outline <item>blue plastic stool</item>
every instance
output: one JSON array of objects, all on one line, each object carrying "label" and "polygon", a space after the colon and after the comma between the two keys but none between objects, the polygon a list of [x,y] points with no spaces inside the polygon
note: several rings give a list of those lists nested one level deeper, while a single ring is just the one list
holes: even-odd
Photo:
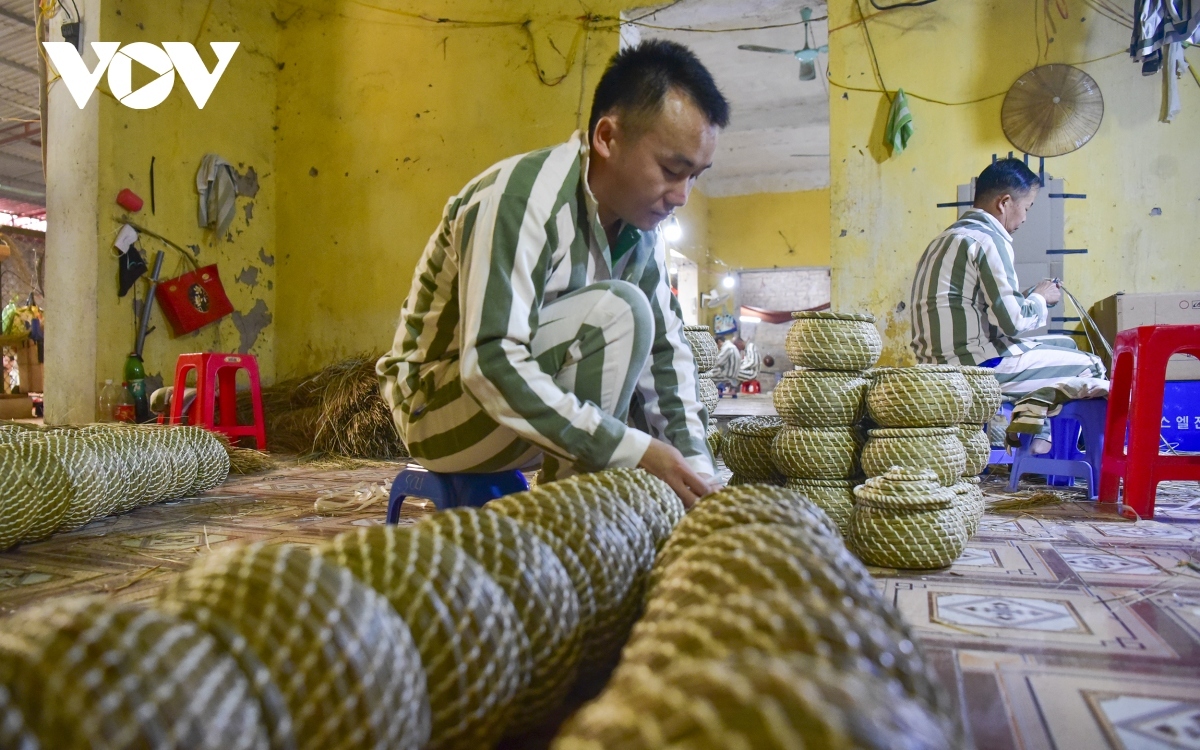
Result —
[{"label": "blue plastic stool", "polygon": [[[1050,456],[1035,456],[1031,454],[1032,436],[1021,435],[1021,445],[1015,452],[1009,486],[1010,491],[1016,489],[1020,476],[1029,473],[1047,474],[1047,484],[1053,486],[1074,486],[1076,477],[1088,480],[1089,499],[1097,500],[1107,409],[1107,399],[1088,399],[1068,402],[1057,415],[1051,418],[1051,432],[1052,446]],[[1082,431],[1086,451],[1078,451],[1078,442]]]},{"label": "blue plastic stool", "polygon": [[390,492],[387,518],[387,524],[397,524],[400,518],[402,503],[407,496],[418,497],[432,501],[438,510],[462,507],[482,507],[486,502],[513,493],[528,490],[529,485],[523,474],[516,470],[484,474],[444,474],[433,472],[417,466],[409,466],[399,474],[394,481]]}]

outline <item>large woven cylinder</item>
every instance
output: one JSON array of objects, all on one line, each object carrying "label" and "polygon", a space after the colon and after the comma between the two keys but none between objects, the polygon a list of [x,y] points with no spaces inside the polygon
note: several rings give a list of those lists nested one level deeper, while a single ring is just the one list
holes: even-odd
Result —
[{"label": "large woven cylinder", "polygon": [[106,481],[108,477],[107,467],[102,463],[101,456],[92,442],[81,436],[60,432],[47,432],[41,439],[62,468],[66,471],[69,487],[67,491],[68,504],[57,530],[64,531],[77,529],[105,514],[107,503]]},{"label": "large woven cylinder", "polygon": [[718,531],[747,524],[782,523],[809,530],[814,536],[838,537],[837,527],[822,510],[796,491],[763,485],[752,485],[739,487],[727,487],[701,499],[678,525],[657,558],[651,577],[651,594],[654,582],[661,578],[666,569],[685,552]]},{"label": "large woven cylinder", "polygon": [[583,626],[583,650],[582,665],[585,671],[606,662],[626,640],[636,612],[630,608],[637,599],[639,571],[637,558],[621,530],[583,499],[581,489],[576,485],[549,491],[551,483],[495,500],[487,505],[490,509],[524,523],[563,558],[563,548],[570,551],[580,564],[583,578],[576,572],[573,577],[581,603]]},{"label": "large woven cylinder", "polygon": [[66,516],[73,497],[73,490],[70,476],[44,436],[22,440],[17,447],[24,465],[26,477],[34,494],[25,496],[30,499],[29,509],[32,514],[32,522],[22,538],[21,542],[33,542],[47,538],[57,530]]},{"label": "large woven cylinder", "polygon": [[673,618],[681,608],[692,604],[717,603],[729,596],[769,591],[798,592],[815,591],[821,596],[841,599],[847,596],[857,606],[870,610],[897,627],[902,627],[902,621],[895,609],[884,601],[859,560],[849,553],[838,537],[819,536],[802,527],[773,523],[744,525],[718,531],[685,552],[669,566],[648,599],[643,621],[648,622]]},{"label": "large woven cylinder", "polygon": [[750,649],[723,660],[682,660],[661,673],[645,667],[625,669],[599,699],[583,708],[564,728],[551,750],[591,750],[620,747],[624,750],[655,750],[659,748],[789,750],[804,748],[854,748],[860,750],[948,750],[953,746],[944,721],[935,717],[921,704],[889,690],[888,684],[847,664],[829,664],[825,660],[799,654],[776,658]]},{"label": "large woven cylinder", "polygon": [[934,472],[892,469],[885,476],[872,478],[855,490],[857,502],[851,524],[847,544],[865,563],[878,566],[903,569],[934,569],[948,566],[962,554],[967,538],[966,530],[962,517],[954,506],[956,495],[954,490],[938,485]]},{"label": "large woven cylinder", "polygon": [[665,543],[674,527],[683,517],[686,511],[680,499],[666,482],[641,469],[610,469],[604,471],[578,476],[571,480],[586,486],[597,485],[612,492],[637,513],[649,533],[656,552]]},{"label": "large woven cylinder", "polygon": [[141,607],[93,598],[66,598],[22,611],[7,620],[0,638],[0,678],[9,704],[4,723],[9,725],[17,715],[35,746],[0,740],[2,747],[82,748],[99,747],[154,747],[214,750],[267,750],[270,746],[260,704],[241,666],[210,636],[191,622]]},{"label": "large woven cylinder", "polygon": [[813,428],[848,427],[856,424],[863,418],[868,381],[858,373],[803,369],[786,372],[773,392],[773,401],[779,415],[790,425]]},{"label": "large woven cylinder", "polygon": [[972,394],[972,402],[962,421],[966,423],[981,426],[997,413],[1001,405],[1002,395],[999,383],[992,369],[979,367],[962,366],[960,369]]},{"label": "large woven cylinder", "polygon": [[12,442],[12,444],[0,444],[0,549],[6,549],[20,542],[27,534],[40,514],[41,508],[33,478],[27,470],[20,445]]},{"label": "large woven cylinder", "polygon": [[[257,544],[214,551],[168,584],[156,606],[162,611],[192,621],[217,639],[253,679],[273,747],[357,749],[364,746],[421,748],[429,738],[429,704],[425,674],[409,628],[387,601],[344,568],[337,567],[308,547]],[[422,623],[426,630],[417,629],[424,641],[430,638],[434,625]],[[389,548],[381,543],[378,556],[385,557]],[[381,562],[375,572],[383,574],[386,568]]]},{"label": "large woven cylinder", "polygon": [[581,637],[578,600],[569,575],[551,548],[517,522],[486,509],[454,509],[428,516],[419,524],[446,538],[478,562],[503,591],[515,607],[529,644],[529,680],[515,698],[509,733],[514,734],[534,727],[558,706],[575,677],[580,655]]},{"label": "large woven cylinder", "polygon": [[882,427],[917,427],[952,426],[962,422],[972,404],[972,392],[959,368],[951,365],[917,365],[903,368],[880,368],[870,372],[871,384],[867,396],[867,406],[870,417]]},{"label": "large woven cylinder", "polygon": [[505,733],[512,715],[512,703],[528,683],[530,658],[528,639],[513,604],[477,561],[434,531],[419,525],[407,527],[377,527],[344,533],[322,547],[323,552],[385,597],[411,628],[427,681],[432,720],[430,748],[472,748],[493,746]]},{"label": "large woven cylinder", "polygon": [[874,316],[828,312],[793,312],[794,321],[785,340],[785,349],[790,359],[798,366],[821,370],[864,371],[874,366],[882,351],[882,340],[874,324]]},{"label": "large woven cylinder", "polygon": [[714,369],[718,353],[717,346],[711,330],[708,326],[695,325],[697,326],[684,326],[683,333],[692,350],[699,372],[704,373]]},{"label": "large woven cylinder", "polygon": [[966,451],[959,438],[958,427],[933,428],[883,429],[870,430],[868,439],[862,453],[862,468],[870,476],[882,476],[893,466],[919,471],[928,469],[933,471],[944,486],[952,486],[963,474],[966,467]]},{"label": "large woven cylinder", "polygon": [[844,535],[847,530],[854,504],[853,489],[861,480],[839,479],[825,480],[789,479],[785,487],[802,494],[823,510]]},{"label": "large woven cylinder", "polygon": [[856,427],[812,428],[787,426],[780,430],[773,441],[771,455],[774,465],[788,478],[817,479],[845,479],[859,475],[859,458],[863,445],[862,433]]},{"label": "large woven cylinder", "polygon": [[714,380],[706,376],[701,376],[698,380],[698,387],[700,400],[704,405],[711,420],[711,418],[719,403],[719,392],[716,384]]},{"label": "large woven cylinder", "polygon": [[979,425],[972,423],[958,426],[958,437],[965,450],[966,460],[962,476],[967,477],[978,476],[986,469],[990,458],[991,448],[987,435]]},{"label": "large woven cylinder", "polygon": [[956,494],[956,505],[964,519],[968,538],[977,534],[979,524],[985,512],[985,501],[980,485],[980,481],[978,477],[962,478],[952,488]]},{"label": "large woven cylinder", "polygon": [[741,417],[730,421],[722,443],[722,450],[725,464],[731,471],[744,479],[767,482],[776,482],[781,476],[771,460],[771,447],[774,437],[784,426],[783,421],[776,417]]},{"label": "large woven cylinder", "polygon": [[550,498],[551,503],[561,501],[568,502],[578,499],[597,512],[616,527],[625,539],[633,555],[635,587],[642,585],[655,559],[656,549],[653,537],[641,517],[621,495],[632,498],[640,496],[642,492],[619,492],[604,482],[573,477],[562,481],[541,485],[538,489]]}]

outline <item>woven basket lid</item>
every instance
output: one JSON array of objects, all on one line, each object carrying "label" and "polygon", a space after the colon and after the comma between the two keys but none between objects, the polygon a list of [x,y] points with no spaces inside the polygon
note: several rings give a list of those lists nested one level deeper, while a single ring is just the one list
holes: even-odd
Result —
[{"label": "woven basket lid", "polygon": [[868,375],[875,378],[891,375],[920,376],[935,374],[952,374],[961,373],[961,368],[955,365],[935,364],[919,364],[907,367],[878,367],[869,371]]},{"label": "woven basket lid", "polygon": [[750,416],[734,419],[729,423],[728,430],[730,432],[753,437],[762,437],[773,438],[780,429],[784,427],[784,422],[780,417],[760,416]]},{"label": "woven basket lid", "polygon": [[918,438],[948,436],[952,435],[957,437],[960,429],[956,426],[950,427],[930,427],[908,428],[878,428],[869,430],[868,434],[871,439],[903,438]]},{"label": "woven basket lid", "polygon": [[860,322],[874,323],[875,319],[873,315],[869,314],[853,313],[845,313],[826,311],[803,311],[801,312],[792,312],[792,318],[798,320],[834,320]]},{"label": "woven basket lid", "polygon": [[863,378],[862,374],[854,371],[825,370],[797,367],[796,369],[783,373],[783,377],[789,379],[834,379],[845,380]]},{"label": "woven basket lid", "polygon": [[711,333],[712,331],[710,327],[706,325],[686,325],[682,327],[684,331],[692,332],[696,332]]},{"label": "woven basket lid", "polygon": [[851,479],[820,479],[814,480],[798,478],[788,478],[788,488],[800,488],[804,487],[821,488],[851,489],[861,483],[861,480]]},{"label": "woven basket lid", "polygon": [[963,375],[973,377],[981,377],[986,376],[991,377],[995,377],[995,371],[990,368],[974,366],[959,366],[958,369]]},{"label": "woven basket lid", "polygon": [[854,490],[856,498],[860,503],[880,508],[912,511],[942,509],[952,507],[956,494],[952,489],[940,486],[937,474],[928,470],[914,470],[893,466],[883,476],[873,477]]},{"label": "woven basket lid", "polygon": [[982,480],[978,477],[965,477],[960,479],[950,488],[958,494],[964,494],[978,490]]}]

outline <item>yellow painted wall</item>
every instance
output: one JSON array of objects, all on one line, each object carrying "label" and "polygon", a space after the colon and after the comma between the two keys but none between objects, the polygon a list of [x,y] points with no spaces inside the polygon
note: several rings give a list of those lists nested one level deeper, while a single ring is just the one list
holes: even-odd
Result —
[{"label": "yellow painted wall", "polygon": [[[280,3],[278,174],[277,365],[281,376],[309,371],[352,353],[388,348],[414,268],[448,198],[499,159],[566,140],[581,121],[586,125],[592,91],[605,63],[619,46],[615,26],[598,22],[588,33],[579,17],[587,11],[573,0],[542,0],[519,4],[487,0],[430,2],[311,0],[302,3]],[[590,4],[591,13],[616,15],[625,5],[607,0]],[[430,19],[446,17],[473,23],[437,23],[412,15],[417,10]]]},{"label": "yellow painted wall", "polygon": [[829,239],[830,195],[828,189],[785,193],[764,193],[708,199],[710,256],[715,270],[830,265]]},{"label": "yellow painted wall", "polygon": [[[909,91],[916,132],[907,151],[891,158],[881,144],[888,103],[882,94],[844,90],[843,86],[878,90],[855,0],[830,0],[830,35],[833,307],[874,312],[885,335],[885,362],[910,361],[907,306],[914,265],[928,242],[956,217],[951,209],[937,209],[934,204],[955,199],[955,185],[966,182],[989,162],[992,154],[1012,150],[1000,128],[1001,96],[1019,75],[1041,63],[1074,62],[1096,79],[1105,97],[1106,113],[1096,137],[1079,151],[1046,161],[1047,172],[1065,179],[1068,191],[1086,193],[1090,198],[1066,203],[1067,247],[1088,247],[1089,255],[1067,257],[1065,275],[1072,290],[1086,305],[1119,290],[1141,292],[1200,289],[1200,264],[1197,260],[1200,206],[1200,87],[1188,77],[1179,82],[1183,111],[1171,125],[1157,122],[1162,99],[1162,75],[1146,79],[1123,51],[1129,45],[1129,30],[1097,15],[1081,0],[1064,0],[1065,20],[1051,2],[1053,28],[1028,5],[1006,0],[947,1],[883,13],[869,10],[869,28],[886,87]],[[948,106],[914,98],[913,94],[954,104],[990,97],[976,103]],[[1193,49],[1190,62],[1200,64]]]}]

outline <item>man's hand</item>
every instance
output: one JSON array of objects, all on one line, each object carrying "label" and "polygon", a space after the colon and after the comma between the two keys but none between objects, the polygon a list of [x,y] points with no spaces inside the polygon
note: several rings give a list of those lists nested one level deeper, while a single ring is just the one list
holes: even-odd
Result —
[{"label": "man's hand", "polygon": [[715,488],[691,468],[682,455],[675,447],[661,440],[652,439],[639,465],[643,469],[666,482],[676,493],[682,501],[686,509],[691,509],[698,499],[712,492]]},{"label": "man's hand", "polygon": [[1046,300],[1048,306],[1054,306],[1060,302],[1062,295],[1059,283],[1055,280],[1043,280],[1036,285],[1033,292],[1039,294]]}]

